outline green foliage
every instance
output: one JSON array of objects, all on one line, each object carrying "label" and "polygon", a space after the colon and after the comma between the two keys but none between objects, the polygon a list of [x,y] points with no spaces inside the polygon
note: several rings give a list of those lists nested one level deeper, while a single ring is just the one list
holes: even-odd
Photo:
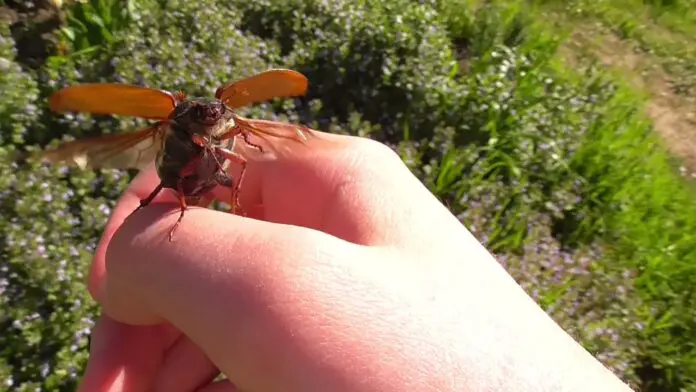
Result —
[{"label": "green foliage", "polygon": [[63,166],[47,167],[33,163],[21,166],[13,162],[15,147],[20,146],[26,135],[46,129],[40,121],[46,105],[39,100],[38,84],[14,62],[13,42],[5,30],[2,35],[2,61],[6,68],[0,76],[4,99],[0,105],[0,114],[3,142],[0,148],[0,212],[3,218],[0,224],[0,327],[0,375],[4,386],[14,390],[73,390],[87,358],[87,341],[96,310],[84,287],[87,264],[93,252],[100,232],[114,202],[127,180],[121,173],[76,173]]},{"label": "green foliage", "polygon": [[155,4],[138,9],[136,21],[131,25],[129,34],[123,38],[123,42],[110,62],[115,80],[161,87],[171,90],[184,90],[190,95],[211,96],[221,83],[251,75],[267,68],[279,58],[277,45],[245,33],[237,29],[241,15],[237,9],[228,5],[212,5],[208,7],[195,2],[169,1],[165,13]]},{"label": "green foliage", "polygon": [[14,44],[5,30],[0,41],[0,81],[5,99],[0,104],[0,214],[0,323],[9,333],[0,336],[0,379],[13,390],[72,390],[86,359],[86,337],[96,311],[84,288],[87,265],[111,208],[129,178],[127,173],[100,170],[91,172],[12,161],[14,148],[43,145],[66,136],[77,137],[129,130],[143,121],[81,114],[60,116],[47,112],[46,97],[66,84],[100,81],[128,82],[211,97],[217,86],[278,65],[306,73],[311,88],[307,98],[262,104],[244,110],[248,115],[307,123],[320,129],[372,137],[395,147],[407,164],[498,257],[514,277],[563,326],[615,372],[634,385],[674,392],[688,387],[696,375],[694,301],[696,209],[692,191],[681,182],[638,112],[640,104],[627,89],[613,82],[598,69],[560,70],[554,59],[559,40],[530,18],[528,7],[518,2],[372,0],[144,1],[118,7],[112,1],[95,1],[70,6],[64,33],[71,44],[71,53],[53,55],[35,75],[25,72],[14,60]]},{"label": "green foliage", "polygon": [[117,43],[121,32],[130,26],[135,8],[135,2],[131,0],[90,0],[83,2],[79,2],[72,7],[71,12],[67,17],[67,25],[60,29],[62,37],[71,44],[73,50],[78,51],[111,47]]},{"label": "green foliage", "polygon": [[438,21],[438,15],[432,7],[406,1],[383,2],[372,0],[357,2],[325,1],[277,1],[239,2],[245,16],[242,23],[244,29],[265,38],[279,42],[286,56],[285,63],[306,74],[311,81],[309,98],[322,99],[321,109],[313,115],[319,118],[335,118],[342,122],[353,112],[358,112],[365,120],[380,126],[380,134],[374,136],[393,143],[404,138],[403,128],[408,125],[410,138],[420,139],[429,134],[434,125],[433,119],[452,108],[441,92],[456,88],[452,76],[458,69],[445,30]]},{"label": "green foliage", "polygon": [[4,146],[22,144],[30,126],[35,126],[40,110],[35,104],[38,94],[37,83],[30,75],[23,71],[20,65],[15,62],[16,50],[14,46],[14,40],[10,37],[8,26],[0,26],[0,89],[3,93],[3,97],[0,101],[0,145]]},{"label": "green foliage", "polygon": [[[55,390],[59,388],[73,388],[87,358],[87,341],[96,310],[85,289],[86,265],[95,249],[96,241],[120,188],[125,184],[119,173],[97,176],[92,173],[78,173],[71,176],[65,167],[46,168],[33,165],[20,169],[3,157],[0,173],[1,181],[0,207],[4,218],[0,226],[3,248],[0,324],[4,332],[0,338],[3,359],[12,370],[3,381],[28,390],[32,388]],[[93,184],[101,185],[99,191],[95,193]]]},{"label": "green foliage", "polygon": [[488,50],[496,45],[516,46],[525,43],[525,37],[529,31],[534,29],[534,22],[532,16],[526,12],[526,6],[516,2],[506,3],[487,1],[482,2],[467,0],[454,0],[450,1],[438,1],[437,7],[445,19],[446,24],[455,44],[466,53],[467,57],[483,56]]}]

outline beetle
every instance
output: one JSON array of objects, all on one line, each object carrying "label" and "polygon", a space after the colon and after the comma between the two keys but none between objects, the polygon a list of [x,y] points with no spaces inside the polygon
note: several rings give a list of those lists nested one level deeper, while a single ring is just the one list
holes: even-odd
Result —
[{"label": "beetle", "polygon": [[[180,214],[169,233],[169,241],[173,240],[174,232],[182,220],[189,205],[197,205],[205,195],[219,185],[232,189],[232,213],[238,208],[244,213],[239,204],[239,190],[244,178],[247,159],[234,149],[238,138],[254,149],[264,153],[263,148],[250,140],[249,136],[254,135],[266,140],[273,137],[304,143],[311,134],[309,128],[270,121],[248,119],[235,113],[235,108],[276,98],[301,96],[307,93],[308,81],[301,73],[287,69],[270,69],[247,78],[221,86],[216,91],[214,98],[189,97],[183,92],[175,92],[128,84],[106,83],[77,84],[60,90],[49,97],[49,108],[56,113],[81,112],[139,117],[157,121],[152,125],[132,132],[81,139],[64,143],[55,148],[42,152],[42,160],[49,162],[72,162],[83,168],[99,168],[140,169],[154,160],[160,183],[140,204],[134,212],[146,206],[165,188],[173,190],[180,203]],[[227,170],[232,162],[241,164],[241,171],[236,183]]]}]

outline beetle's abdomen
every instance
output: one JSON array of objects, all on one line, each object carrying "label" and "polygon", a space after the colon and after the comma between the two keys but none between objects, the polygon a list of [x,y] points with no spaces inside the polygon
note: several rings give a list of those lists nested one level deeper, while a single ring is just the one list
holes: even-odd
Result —
[{"label": "beetle's abdomen", "polygon": [[157,160],[156,165],[158,174],[164,186],[175,188],[179,180],[182,170],[186,168],[192,160],[200,157],[203,151],[201,147],[193,143],[190,135],[184,130],[178,129],[174,126],[170,126],[164,141],[164,147]]}]

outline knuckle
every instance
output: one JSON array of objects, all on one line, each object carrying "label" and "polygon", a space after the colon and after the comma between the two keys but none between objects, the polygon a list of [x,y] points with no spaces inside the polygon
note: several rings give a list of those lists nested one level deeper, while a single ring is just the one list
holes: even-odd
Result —
[{"label": "knuckle", "polygon": [[392,148],[385,144],[375,140],[367,138],[357,138],[357,140],[353,147],[354,151],[369,161],[378,162],[381,164],[388,163],[402,163],[401,157]]}]

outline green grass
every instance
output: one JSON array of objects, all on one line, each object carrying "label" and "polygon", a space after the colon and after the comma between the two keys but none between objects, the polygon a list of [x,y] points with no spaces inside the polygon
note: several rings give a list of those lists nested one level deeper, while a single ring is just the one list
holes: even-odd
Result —
[{"label": "green grass", "polygon": [[135,125],[133,120],[83,116],[60,117],[46,111],[45,98],[66,82],[121,81],[210,96],[218,84],[273,66],[300,69],[310,80],[310,93],[303,102],[254,106],[245,114],[301,121],[321,129],[373,137],[396,148],[413,171],[499,258],[509,271],[552,317],[622,378],[645,391],[696,391],[696,191],[683,177],[643,109],[650,91],[630,83],[641,76],[596,66],[590,48],[581,60],[563,50],[579,29],[588,39],[605,40],[607,30],[642,49],[647,59],[661,65],[676,82],[674,92],[692,98],[694,45],[683,40],[696,33],[694,1],[641,2],[632,0],[588,2],[436,0],[420,2],[266,0],[260,1],[141,1],[119,9],[113,1],[97,0],[70,6],[64,26],[56,34],[68,53],[56,53],[37,69],[21,67],[9,39],[2,40],[0,55],[10,66],[0,79],[6,99],[0,103],[0,167],[1,253],[10,278],[0,300],[0,326],[17,329],[18,333],[0,336],[0,377],[24,389],[70,390],[86,357],[84,329],[90,325],[95,309],[75,303],[88,303],[81,274],[110,209],[128,179],[127,173],[107,171],[83,172],[62,167],[40,168],[35,162],[19,165],[10,162],[9,151],[48,143],[67,134],[74,136],[124,131]]},{"label": "green grass", "polygon": [[[647,390],[672,390],[674,380],[682,377],[682,390],[696,390],[696,345],[694,329],[696,258],[696,217],[694,184],[686,182],[674,169],[679,163],[666,152],[664,143],[654,131],[648,132],[651,123],[639,110],[650,97],[645,86],[628,84],[643,76],[637,74],[625,75],[626,69],[605,71],[622,88],[605,108],[604,119],[593,128],[571,164],[587,180],[595,185],[588,202],[595,205],[587,209],[596,217],[588,219],[599,224],[602,240],[611,254],[606,262],[615,266],[628,266],[638,272],[635,286],[643,301],[640,311],[639,343],[654,342],[643,347],[653,359],[659,358],[660,364],[648,364],[637,371],[645,375],[660,374],[667,383],[651,380],[641,386]],[[696,1],[665,1],[609,0],[603,1],[575,1],[565,2],[539,1],[533,6],[528,3],[524,13],[545,31],[552,31],[568,39],[570,31],[580,31],[591,39],[603,40],[605,31],[591,28],[594,22],[612,31],[621,39],[637,45],[642,51],[645,61],[659,64],[670,78],[674,92],[693,102],[696,98],[696,41],[690,38],[696,36]],[[560,74],[577,77],[567,66],[567,59],[557,51],[555,68]],[[513,8],[523,7],[522,2],[494,2]],[[501,23],[499,31],[505,31],[518,22]],[[581,241],[586,241],[589,230],[581,230]]]},{"label": "green grass", "polygon": [[550,0],[538,0],[545,8],[563,16],[563,22],[573,24],[596,22],[611,30],[619,37],[636,45],[647,56],[661,64],[673,79],[673,88],[675,92],[692,98],[696,96],[696,47],[693,43],[693,38],[696,34],[696,0],[576,0],[562,2]]}]

